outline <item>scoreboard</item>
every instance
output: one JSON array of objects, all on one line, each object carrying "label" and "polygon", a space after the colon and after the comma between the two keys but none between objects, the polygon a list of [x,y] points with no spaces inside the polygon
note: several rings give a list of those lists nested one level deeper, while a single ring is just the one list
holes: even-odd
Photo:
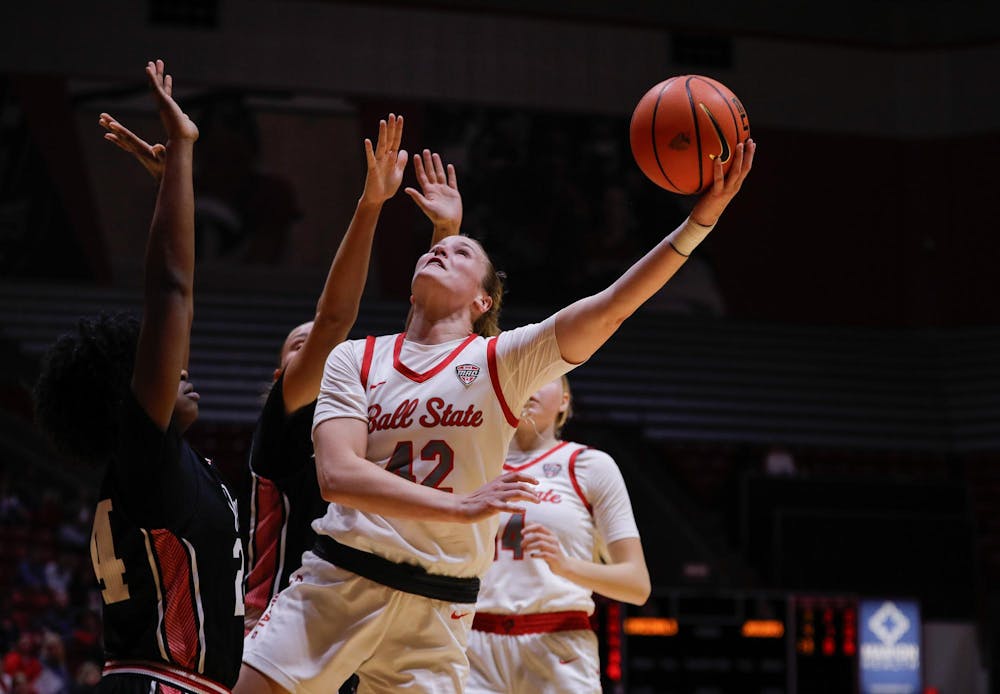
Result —
[{"label": "scoreboard", "polygon": [[[600,601],[594,624],[600,636],[603,690],[609,693],[652,694],[866,694],[860,684],[866,680],[859,668],[862,630],[858,620],[869,602],[852,595],[809,595],[767,592],[704,592],[681,590],[656,593],[642,608],[604,600]],[[919,633],[919,623],[911,626]]]}]

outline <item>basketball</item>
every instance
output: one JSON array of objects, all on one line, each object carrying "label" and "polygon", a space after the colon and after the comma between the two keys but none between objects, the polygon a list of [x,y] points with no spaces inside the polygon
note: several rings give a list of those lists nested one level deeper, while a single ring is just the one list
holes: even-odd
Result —
[{"label": "basketball", "polygon": [[672,77],[653,86],[639,101],[633,113],[630,126],[630,144],[635,161],[648,179],[668,191],[684,195],[698,194],[713,183],[713,160],[721,157],[724,173],[728,171],[737,144],[746,140],[750,136],[747,112],[740,101],[730,89],[716,80],[700,75],[685,75]]}]

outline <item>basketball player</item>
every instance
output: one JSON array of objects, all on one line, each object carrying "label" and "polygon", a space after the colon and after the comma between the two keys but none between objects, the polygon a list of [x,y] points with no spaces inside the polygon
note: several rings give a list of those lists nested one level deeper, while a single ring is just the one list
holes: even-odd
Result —
[{"label": "basketball player", "polygon": [[77,334],[62,336],[47,353],[35,391],[38,421],[55,445],[72,456],[106,465],[94,520],[90,552],[103,599],[103,638],[107,659],[98,691],[134,694],[189,692],[218,694],[228,692],[238,677],[243,631],[243,553],[238,531],[236,502],[210,461],[193,451],[182,436],[198,415],[198,396],[186,375],[193,307],[194,246],[193,149],[199,131],[172,98],[172,80],[159,59],[145,68],[167,136],[162,155],[163,171],[147,244],[142,324],[121,315],[80,321]]},{"label": "basketball player", "polygon": [[501,514],[493,562],[483,578],[467,652],[472,670],[465,691],[471,693],[576,694],[601,692],[598,645],[588,619],[594,610],[592,591],[636,605],[644,604],[650,591],[649,577],[626,486],[613,459],[604,453],[557,437],[571,412],[571,394],[566,376],[548,383],[531,396],[524,408],[504,465],[504,471],[525,471],[539,478],[539,504],[522,514]]},{"label": "basketball player", "polygon": [[540,387],[589,358],[637,308],[665,284],[715,224],[750,172],[755,146],[751,140],[738,146],[728,177],[717,160],[713,186],[699,198],[688,219],[605,290],[570,305],[544,321],[496,335],[503,281],[480,245],[467,237],[449,235],[418,260],[411,284],[413,309],[407,333],[343,342],[328,357],[313,428],[318,480],[329,510],[313,525],[319,537],[287,589],[279,594],[247,639],[238,693],[278,691],[331,692],[353,672],[359,673],[362,691],[460,692],[469,667],[465,652],[481,576],[492,560],[498,512],[525,513],[519,502],[538,502],[534,477],[517,471],[501,474],[505,453],[519,421],[509,403],[524,403]]},{"label": "basketball player", "polygon": [[[316,319],[293,328],[282,347],[279,368],[275,370],[275,380],[255,430],[250,455],[251,486],[248,554],[247,610],[246,629],[249,633],[272,598],[287,585],[290,575],[301,566],[302,553],[311,548],[316,537],[309,524],[327,511],[317,481],[311,438],[312,421],[326,358],[332,348],[344,340],[355,320],[365,282],[376,223],[384,202],[395,194],[401,182],[408,153],[400,148],[404,119],[391,114],[379,124],[377,147],[365,139],[368,174],[356,211],[333,262],[317,306]],[[439,156],[426,151],[413,159],[422,194],[417,192],[434,224],[435,239],[457,233],[461,220],[461,203],[453,167],[449,167],[450,183]]]}]

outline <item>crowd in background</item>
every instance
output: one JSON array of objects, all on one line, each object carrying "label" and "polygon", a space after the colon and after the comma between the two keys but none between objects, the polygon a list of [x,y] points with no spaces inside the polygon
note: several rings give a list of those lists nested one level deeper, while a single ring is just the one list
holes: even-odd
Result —
[{"label": "crowd in background", "polygon": [[16,470],[16,476],[9,468],[0,470],[0,691],[4,694],[82,694],[93,691],[101,675],[102,656],[100,638],[100,597],[90,564],[89,541],[93,502],[84,491],[63,488],[46,481],[43,471]]}]

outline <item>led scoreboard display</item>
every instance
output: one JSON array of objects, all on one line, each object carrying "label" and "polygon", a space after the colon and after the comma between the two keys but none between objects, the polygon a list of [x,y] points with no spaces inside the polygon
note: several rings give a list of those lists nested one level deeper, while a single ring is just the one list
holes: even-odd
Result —
[{"label": "led scoreboard display", "polygon": [[692,593],[675,593],[652,597],[643,608],[625,607],[621,627],[623,645],[621,657],[624,685],[621,690],[634,694],[688,694],[693,691],[718,692],[741,692],[745,694],[778,694],[787,692],[786,602],[783,596],[763,594],[703,595]]},{"label": "led scoreboard display", "polygon": [[[627,692],[631,694],[688,694],[695,691],[710,694],[876,694],[888,675],[871,671],[870,663],[919,661],[919,644],[908,635],[919,632],[919,613],[911,601],[877,602],[874,610],[856,596],[814,595],[757,592],[707,593],[680,591],[657,593],[641,608],[607,601],[601,602],[595,623],[601,642],[602,678],[605,692]],[[864,640],[872,630],[878,641],[871,647]]]}]

